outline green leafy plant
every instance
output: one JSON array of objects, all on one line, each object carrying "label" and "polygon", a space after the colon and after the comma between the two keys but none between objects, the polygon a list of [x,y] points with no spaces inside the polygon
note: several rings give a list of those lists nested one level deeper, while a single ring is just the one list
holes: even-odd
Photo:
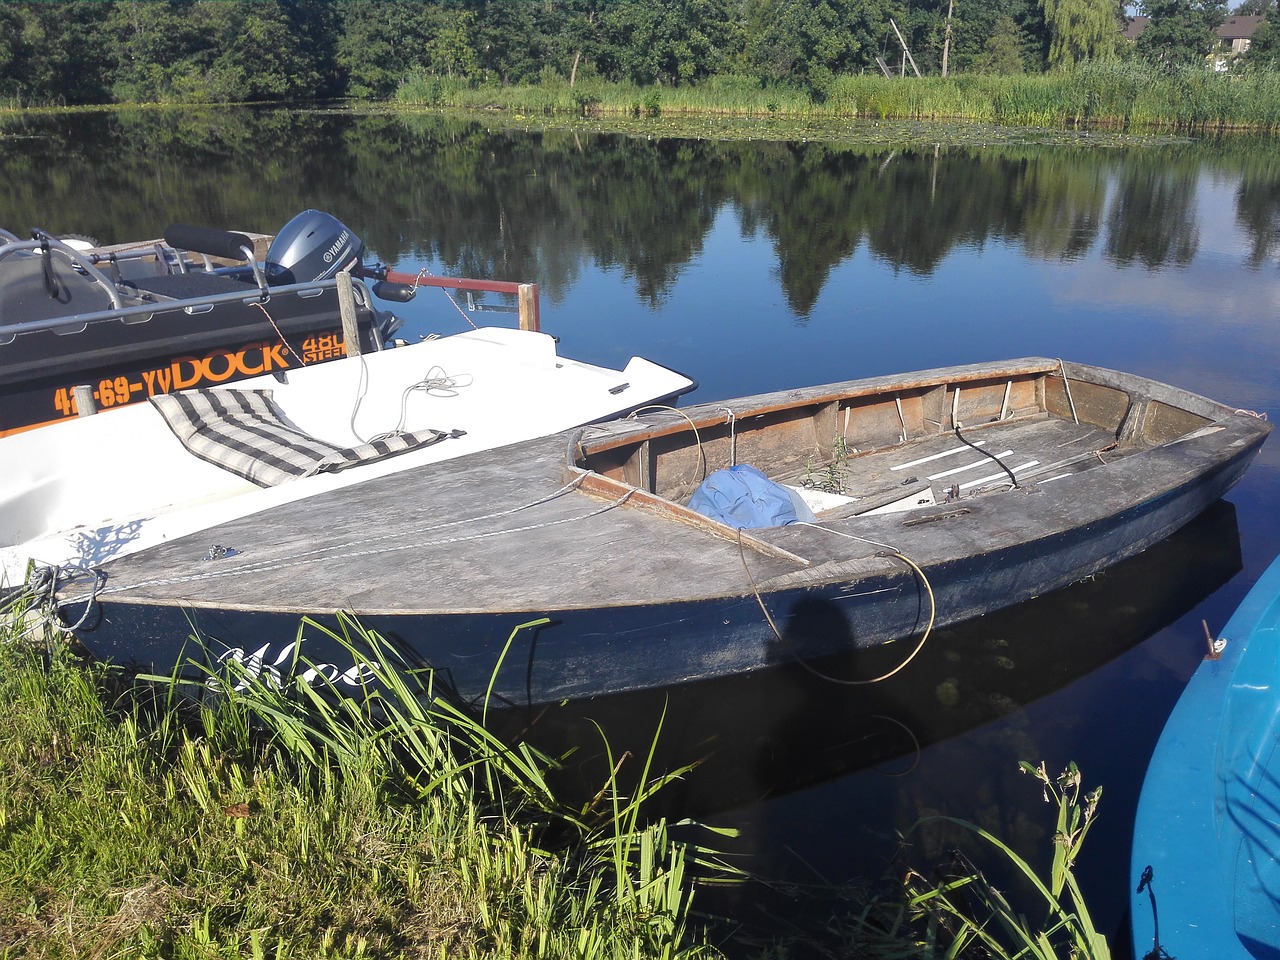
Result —
[{"label": "green leafy plant", "polygon": [[949,862],[927,875],[909,868],[893,888],[859,902],[854,912],[832,923],[828,935],[837,944],[834,949],[827,943],[818,945],[824,956],[856,955],[886,960],[913,957],[1012,960],[1110,960],[1109,945],[1094,925],[1073,871],[1084,840],[1096,818],[1101,787],[1083,793],[1081,773],[1073,762],[1056,778],[1049,775],[1044,764],[1021,763],[1018,768],[1041,783],[1045,801],[1057,805],[1053,860],[1047,877],[1042,877],[1003,840],[973,822],[951,817],[928,817],[917,822],[903,835],[904,842],[923,829],[941,823],[957,826],[997,853],[997,863],[1011,868],[1003,879],[1006,889],[1019,888],[1017,895],[1007,895],[992,877],[959,849],[952,851]]},{"label": "green leafy plant", "polygon": [[803,486],[829,493],[842,494],[846,493],[846,482],[848,474],[848,462],[854,451],[843,436],[838,436],[834,442],[830,462],[816,466],[812,461],[806,463],[805,477],[801,480]]},{"label": "green leafy plant", "polygon": [[[337,630],[306,619],[300,629],[324,632],[350,654],[365,682],[359,697],[338,690],[331,681],[314,686],[299,679],[289,686],[251,682],[218,685],[235,704],[234,713],[251,715],[286,753],[322,777],[335,770],[344,779],[373,777],[413,803],[428,803],[440,819],[449,821],[487,928],[501,941],[535,956],[562,955],[569,936],[592,948],[582,955],[671,955],[687,947],[692,896],[691,864],[719,871],[724,866],[674,837],[666,820],[648,821],[642,812],[649,798],[689,770],[685,767],[653,776],[651,766],[661,727],[657,731],[634,792],[624,796],[617,775],[631,757],[610,758],[611,776],[592,799],[576,808],[558,798],[547,779],[556,762],[528,744],[501,741],[487,728],[488,697],[479,716],[437,687],[433,670],[408,664],[388,641],[350,616],[339,615]],[[538,619],[514,627],[494,669],[495,676],[519,632],[546,624]],[[499,843],[485,824],[496,817],[504,836]],[[501,904],[518,900],[519,909],[500,909]]]},{"label": "green leafy plant", "polygon": [[1095,929],[1073,870],[1085,838],[1095,820],[1102,791],[1100,787],[1082,793],[1082,775],[1073,762],[1058,777],[1050,777],[1044,764],[1036,765],[1023,761],[1019,769],[1041,782],[1045,800],[1058,806],[1053,860],[1048,879],[1042,879],[1028,863],[999,838],[975,824],[955,818],[930,818],[958,825],[998,851],[1020,879],[1028,883],[1043,911],[1043,920],[1029,919],[1026,913],[1015,909],[1003,893],[961,854],[954,859],[960,870],[938,882],[913,871],[905,879],[909,907],[920,912],[936,955],[1011,958],[1075,958],[1093,960],[1110,960],[1108,941]]},{"label": "green leafy plant", "polygon": [[438,686],[432,671],[405,664],[391,644],[345,617],[333,631],[364,659],[368,683],[361,697],[259,677],[252,683],[188,684],[162,676],[137,684],[116,669],[78,660],[58,634],[30,635],[17,604],[0,619],[0,692],[7,706],[0,743],[0,956],[263,956],[297,958],[440,956],[510,958],[715,956],[691,922],[697,865],[707,862],[680,825],[646,819],[639,807],[663,777],[624,795],[613,775],[588,803],[561,801],[546,780],[553,762],[526,745],[501,743]]}]

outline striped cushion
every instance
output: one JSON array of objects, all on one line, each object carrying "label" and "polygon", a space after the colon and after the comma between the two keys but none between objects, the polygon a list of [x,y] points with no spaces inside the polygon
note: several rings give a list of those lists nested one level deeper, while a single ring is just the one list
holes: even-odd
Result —
[{"label": "striped cushion", "polygon": [[354,447],[341,448],[315,438],[289,424],[268,390],[202,389],[149,398],[177,438],[194,455],[263,487],[273,486],[296,478],[370,462],[463,434],[459,431],[447,432],[428,430],[393,435]]}]

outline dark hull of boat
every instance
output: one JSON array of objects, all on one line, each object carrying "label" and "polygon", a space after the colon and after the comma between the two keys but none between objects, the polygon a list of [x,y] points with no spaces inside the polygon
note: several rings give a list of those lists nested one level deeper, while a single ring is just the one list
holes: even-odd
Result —
[{"label": "dark hull of boat", "polygon": [[[305,298],[292,294],[273,296],[261,309],[252,302],[222,302],[204,312],[186,313],[180,301],[159,302],[151,319],[124,322],[117,320],[25,333],[6,341],[4,327],[0,324],[0,436],[77,415],[73,389],[82,383],[92,387],[97,408],[101,411],[183,388],[213,386],[346,356],[336,291],[331,288]],[[225,277],[198,275],[151,278],[211,284],[210,294],[242,291],[247,300],[256,298],[257,288]],[[363,352],[379,348],[374,315],[366,306],[356,308]]]},{"label": "dark hull of boat", "polygon": [[902,660],[892,644],[881,650],[782,665],[745,675],[489,715],[496,734],[505,738],[527,740],[550,756],[574,758],[559,775],[563,785],[582,803],[590,801],[624,752],[642,758],[655,748],[653,769],[672,770],[693,764],[697,766],[657,798],[671,815],[703,817],[885,763],[890,774],[912,767],[919,749],[998,719],[1089,674],[1183,616],[1241,571],[1242,562],[1235,507],[1224,499],[1169,538],[1098,575],[1014,607],[935,632],[908,668],[881,682],[872,682]]},{"label": "dark hull of boat", "polygon": [[[803,585],[687,601],[568,609],[533,606],[468,613],[356,613],[361,623],[391,642],[409,665],[428,666],[463,700],[477,703],[490,693],[497,703],[532,705],[747,673],[774,665],[889,645],[906,659],[932,618],[934,628],[960,622],[1039,596],[1099,571],[1168,537],[1219,499],[1240,479],[1266,435],[1242,433],[1228,455],[1192,439],[1165,453],[1186,478],[1155,496],[1108,512],[1102,504],[1093,519],[1039,536],[1022,536],[1005,548],[957,552],[938,562],[921,561],[924,579],[906,563],[880,563],[881,571]],[[61,613],[93,655],[136,669],[171,675],[190,659],[208,668],[235,659],[249,676],[280,677],[298,673],[359,689],[361,677],[349,650],[312,625],[299,629],[300,616],[339,633],[342,627],[330,608],[282,606],[269,610],[202,604],[197,596],[174,602],[132,602],[125,594],[63,604]],[[1018,502],[1026,517],[998,521],[1015,525],[1035,524],[1035,493]],[[914,546],[904,535],[898,546],[904,555],[926,558],[930,552],[923,538]],[[938,537],[926,528],[918,537]]]}]

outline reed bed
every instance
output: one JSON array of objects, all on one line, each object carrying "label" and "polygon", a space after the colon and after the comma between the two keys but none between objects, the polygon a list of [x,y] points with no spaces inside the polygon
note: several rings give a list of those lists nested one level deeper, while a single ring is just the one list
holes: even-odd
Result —
[{"label": "reed bed", "polygon": [[951,77],[900,78],[868,73],[837,77],[818,92],[791,86],[769,86],[747,77],[716,77],[694,86],[640,87],[589,80],[572,86],[553,76],[531,86],[474,85],[425,76],[410,77],[399,89],[396,101],[409,105],[486,109],[532,114],[656,116],[683,115],[900,120],[958,120],[1016,126],[1060,128],[1092,127],[1183,132],[1238,130],[1273,132],[1280,129],[1280,74],[1262,71],[1240,74],[1189,68],[1169,72],[1132,60],[1088,63],[1072,71],[1017,75],[961,74]]}]

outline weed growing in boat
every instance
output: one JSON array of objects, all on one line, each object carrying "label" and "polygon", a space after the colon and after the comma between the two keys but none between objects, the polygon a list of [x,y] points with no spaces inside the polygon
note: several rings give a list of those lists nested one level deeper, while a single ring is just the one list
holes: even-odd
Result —
[{"label": "weed growing in boat", "polygon": [[855,450],[848,446],[845,436],[839,435],[834,443],[830,462],[817,468],[811,460],[806,463],[805,476],[801,482],[804,487],[828,493],[843,495],[846,493],[846,482],[848,475],[848,461]]}]

